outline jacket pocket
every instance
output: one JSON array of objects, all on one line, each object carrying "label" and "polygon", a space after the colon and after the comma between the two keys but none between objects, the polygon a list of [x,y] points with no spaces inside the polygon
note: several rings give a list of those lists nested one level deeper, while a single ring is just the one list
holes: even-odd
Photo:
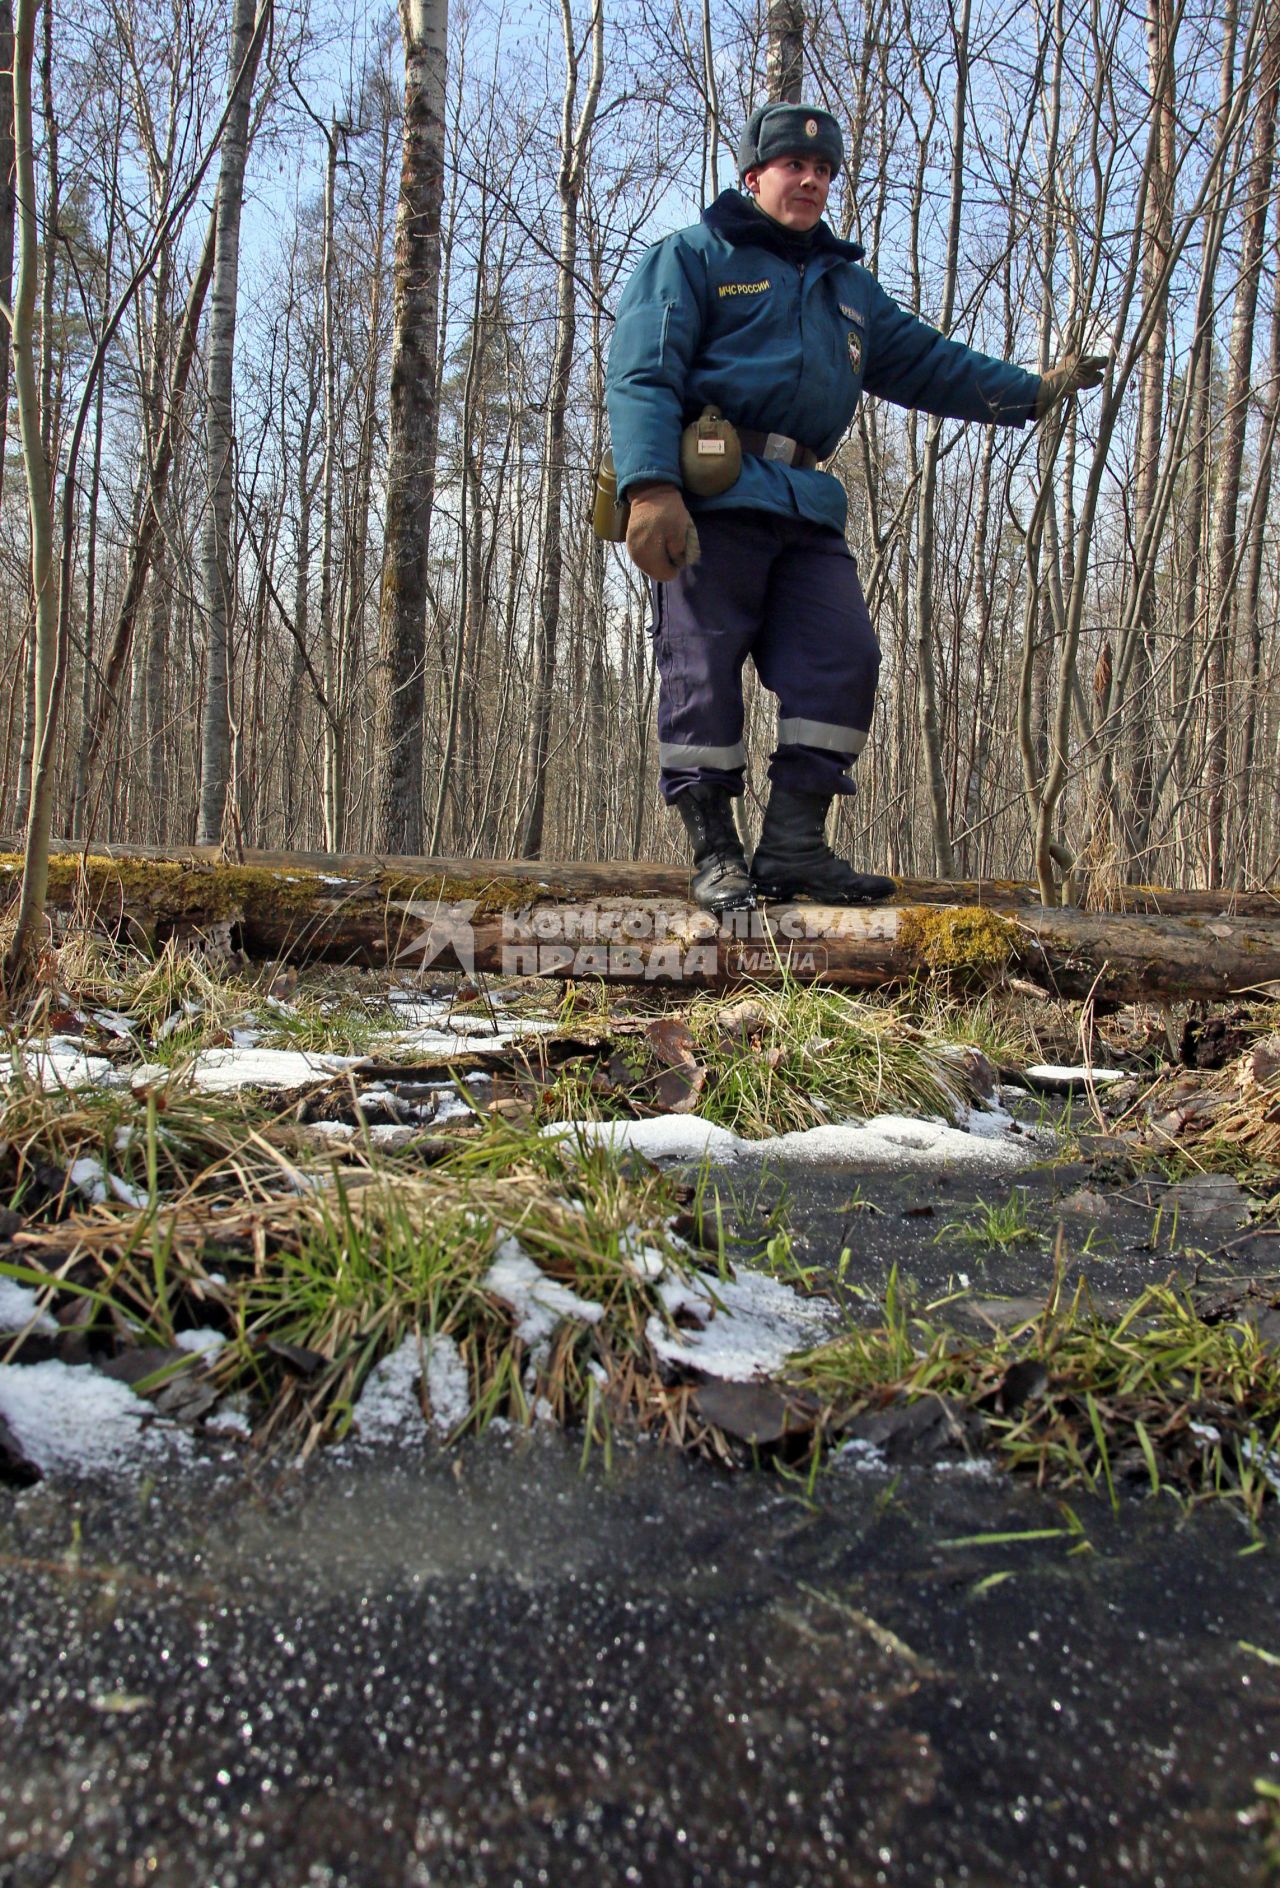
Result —
[{"label": "jacket pocket", "polygon": [[649,368],[665,367],[672,307],[670,302],[647,302],[626,309],[619,314],[612,343],[610,364],[613,375]]}]

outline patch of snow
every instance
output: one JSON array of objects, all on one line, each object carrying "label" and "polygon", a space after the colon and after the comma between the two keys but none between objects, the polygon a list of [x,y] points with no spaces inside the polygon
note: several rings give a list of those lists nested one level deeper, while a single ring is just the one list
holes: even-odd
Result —
[{"label": "patch of snow", "polygon": [[523,1036],[552,1032],[558,1026],[551,1020],[519,1016],[497,1009],[492,1012],[452,1017],[448,1000],[427,1003],[392,992],[392,1000],[405,1027],[379,1038],[380,1046],[445,1057],[506,1048]]},{"label": "patch of snow", "polygon": [[889,1467],[888,1458],[879,1446],[867,1438],[853,1438],[842,1445],[837,1452],[835,1459],[840,1466],[860,1473],[884,1471]]},{"label": "patch of snow", "polygon": [[742,1143],[749,1153],[765,1152],[778,1157],[819,1162],[847,1162],[865,1167],[898,1169],[911,1166],[948,1167],[1009,1168],[1028,1165],[1027,1137],[992,1138],[934,1121],[888,1114],[870,1118],[866,1123],[825,1126],[778,1136],[766,1141]]},{"label": "patch of snow", "polygon": [[446,1335],[422,1340],[412,1334],[377,1364],[366,1380],[354,1411],[354,1423],[362,1442],[392,1442],[411,1438],[423,1431],[422,1409],[417,1387],[425,1372],[432,1426],[446,1434],[464,1422],[471,1411],[469,1374],[456,1343]]},{"label": "patch of snow", "polygon": [[174,1341],[175,1347],[184,1351],[207,1358],[211,1361],[226,1343],[225,1335],[211,1327],[200,1327],[175,1334]]},{"label": "patch of snow", "polygon": [[348,1145],[367,1136],[370,1143],[393,1151],[409,1144],[419,1135],[420,1128],[410,1123],[382,1123],[369,1126],[362,1131],[353,1124],[333,1121],[316,1121],[307,1124],[304,1131],[309,1137],[329,1144]]},{"label": "patch of snow", "polygon": [[418,1129],[410,1124],[391,1123],[373,1125],[367,1129],[368,1138],[373,1145],[380,1146],[392,1151],[405,1147],[417,1137]]},{"label": "patch of snow", "polygon": [[647,1322],[646,1335],[656,1354],[665,1361],[700,1370],[709,1376],[737,1381],[775,1374],[792,1354],[819,1343],[829,1331],[835,1309],[828,1301],[803,1299],[791,1287],[767,1275],[741,1267],[735,1279],[714,1281],[673,1279],[659,1284],[658,1292],[668,1313],[692,1315],[702,1328],[670,1330],[656,1314]]},{"label": "patch of snow", "polygon": [[112,1196],[131,1207],[142,1210],[147,1204],[147,1196],[121,1177],[104,1170],[101,1162],[90,1157],[83,1157],[73,1162],[68,1170],[67,1179],[94,1204],[104,1203]]},{"label": "patch of snow", "polygon": [[249,1438],[252,1432],[251,1425],[244,1399],[236,1394],[223,1400],[206,1418],[204,1428],[213,1434]]},{"label": "patch of snow", "polygon": [[241,1048],[251,1048],[260,1043],[265,1032],[261,1028],[251,1027],[235,1027],[230,1032],[233,1046]]},{"label": "patch of snow", "polygon": [[743,1142],[737,1135],[694,1114],[656,1116],[640,1120],[598,1121],[574,1121],[548,1124],[542,1131],[545,1136],[603,1144],[610,1152],[635,1151],[649,1158],[698,1159],[706,1155],[728,1160],[753,1147],[768,1144]]},{"label": "patch of snow", "polygon": [[195,999],[185,999],[179,1008],[166,1017],[154,1032],[154,1041],[159,1042],[167,1040],[179,1029],[203,1013],[203,1005]]},{"label": "patch of snow", "polygon": [[396,1094],[383,1083],[376,1082],[361,1090],[357,1100],[361,1108],[369,1106],[386,1108],[397,1114],[408,1110],[409,1104],[404,1103]]},{"label": "patch of snow", "polygon": [[179,1073],[167,1065],[155,1063],[142,1063],[131,1069],[127,1076],[135,1095],[150,1086],[165,1085]]},{"label": "patch of snow", "polygon": [[60,1328],[48,1310],[39,1310],[36,1291],[11,1279],[0,1276],[0,1332],[9,1333],[26,1330],[29,1326],[36,1331],[45,1334],[56,1334]]},{"label": "patch of snow", "polygon": [[422,1428],[422,1412],[416,1390],[422,1368],[420,1347],[416,1337],[410,1337],[378,1362],[365,1380],[354,1410],[354,1422],[361,1440],[368,1442],[397,1440],[405,1430]]},{"label": "patch of snow", "polygon": [[191,1081],[196,1088],[211,1093],[231,1092],[249,1086],[280,1090],[290,1090],[321,1082],[331,1075],[356,1065],[365,1058],[279,1049],[225,1047],[203,1051],[196,1057],[191,1069]]},{"label": "patch of snow", "polygon": [[985,1109],[974,1106],[964,1112],[962,1124],[968,1133],[984,1138],[999,1139],[1006,1135],[1015,1124],[1014,1118],[1009,1111],[1001,1106],[992,1106]]},{"label": "patch of snow", "polygon": [[306,1132],[310,1138],[343,1142],[351,1141],[356,1135],[358,1129],[352,1124],[344,1122],[325,1120],[317,1120],[306,1124]]},{"label": "patch of snow", "polygon": [[635,1276],[649,1281],[662,1277],[667,1269],[667,1259],[663,1253],[649,1242],[641,1228],[634,1221],[625,1230],[619,1239],[619,1249],[624,1262]]},{"label": "patch of snow", "polygon": [[1056,1065],[1043,1064],[1030,1066],[1023,1071],[1025,1079],[1039,1087],[1066,1092],[1085,1090],[1091,1085],[1098,1087],[1128,1079],[1129,1071],[1079,1065]]},{"label": "patch of snow", "polygon": [[123,1469],[165,1453],[189,1454],[192,1442],[184,1430],[155,1416],[153,1408],[123,1383],[104,1376],[89,1366],[47,1361],[34,1365],[0,1365],[0,1414],[8,1423],[26,1456],[45,1473],[88,1473]]},{"label": "patch of snow", "polygon": [[517,1317],[516,1334],[534,1350],[546,1342],[563,1319],[574,1318],[590,1324],[598,1323],[604,1315],[604,1306],[584,1298],[546,1275],[514,1236],[506,1235],[495,1246],[494,1261],[482,1282],[484,1289],[511,1306]]},{"label": "patch of snow", "polygon": [[[38,1047],[24,1047],[21,1051],[21,1063],[27,1075],[37,1080],[45,1090],[76,1089],[88,1086],[116,1086],[122,1079],[108,1058],[88,1054],[76,1037],[52,1036]],[[11,1077],[11,1068],[0,1062],[0,1086],[7,1085]]]},{"label": "patch of snow", "polygon": [[91,1020],[106,1032],[122,1039],[130,1038],[135,1026],[134,1019],[123,1013],[106,1009],[91,1011]]},{"label": "patch of snow", "polygon": [[105,1202],[109,1196],[100,1161],[83,1156],[73,1162],[67,1172],[67,1179],[94,1204]]},{"label": "patch of snow", "polygon": [[1253,1437],[1247,1436],[1241,1440],[1240,1449],[1244,1459],[1257,1468],[1275,1495],[1280,1493],[1280,1454],[1259,1445]]},{"label": "patch of snow", "polygon": [[452,1431],[465,1421],[471,1412],[470,1382],[467,1367],[454,1340],[446,1336],[437,1336],[429,1341],[427,1348],[427,1390],[434,1425],[444,1432]]},{"label": "patch of snow", "polygon": [[653,1159],[696,1159],[708,1156],[718,1161],[762,1157],[884,1168],[919,1166],[1009,1168],[1028,1165],[1033,1136],[1006,1134],[1003,1121],[994,1122],[973,1133],[941,1121],[886,1114],[861,1123],[830,1124],[756,1140],[745,1139],[695,1114],[658,1115],[638,1121],[583,1121],[549,1124],[541,1132],[558,1138],[605,1144],[613,1153],[631,1149]]}]

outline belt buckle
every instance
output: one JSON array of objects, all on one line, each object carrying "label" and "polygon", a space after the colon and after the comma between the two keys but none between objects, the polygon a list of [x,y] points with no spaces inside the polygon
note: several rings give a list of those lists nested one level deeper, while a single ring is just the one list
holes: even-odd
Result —
[{"label": "belt buckle", "polygon": [[762,458],[771,461],[779,461],[789,465],[793,463],[795,451],[795,441],[786,436],[771,432],[766,437]]}]

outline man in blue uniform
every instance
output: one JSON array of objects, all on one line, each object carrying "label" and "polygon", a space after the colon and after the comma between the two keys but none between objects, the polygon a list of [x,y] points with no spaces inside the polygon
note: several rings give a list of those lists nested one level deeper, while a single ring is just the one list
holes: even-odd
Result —
[{"label": "man in blue uniform", "polygon": [[[869,730],[880,652],[844,533],[848,504],[839,480],[818,468],[843,438],[863,391],[949,418],[1022,426],[1080,387],[1099,385],[1106,362],[1095,357],[1067,361],[1043,377],[951,341],[896,305],[860,263],[861,247],[838,239],[822,219],[830,183],[844,156],[839,124],[821,109],[778,103],[753,113],[737,152],[743,190],[725,190],[694,227],[676,232],[647,252],[622,294],[609,361],[607,399],[619,497],[630,502],[627,552],[652,582],[659,677],[660,788],[682,819],[693,845],[695,899],[715,911],[801,895],[836,904],[875,902],[892,894],[892,880],[856,871],[825,842],[831,800],[855,790],[849,773]],[[733,814],[745,766],[741,668],[748,654],[780,707],[761,841],[749,872]],[[681,476],[681,433],[710,404],[735,424],[743,453],[739,478],[718,496],[695,496]]]}]

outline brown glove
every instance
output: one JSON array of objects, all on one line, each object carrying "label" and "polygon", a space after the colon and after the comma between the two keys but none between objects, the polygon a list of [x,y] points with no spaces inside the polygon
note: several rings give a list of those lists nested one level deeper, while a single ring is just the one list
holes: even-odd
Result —
[{"label": "brown glove", "polygon": [[678,487],[670,484],[632,487],[629,492],[630,516],[626,539],[627,552],[642,573],[659,582],[669,581],[679,570],[696,562],[700,553],[696,530]]},{"label": "brown glove", "polygon": [[1036,419],[1041,419],[1059,402],[1084,390],[1095,388],[1102,383],[1110,363],[1110,357],[1098,355],[1068,356],[1051,367],[1042,375],[1034,409]]}]

